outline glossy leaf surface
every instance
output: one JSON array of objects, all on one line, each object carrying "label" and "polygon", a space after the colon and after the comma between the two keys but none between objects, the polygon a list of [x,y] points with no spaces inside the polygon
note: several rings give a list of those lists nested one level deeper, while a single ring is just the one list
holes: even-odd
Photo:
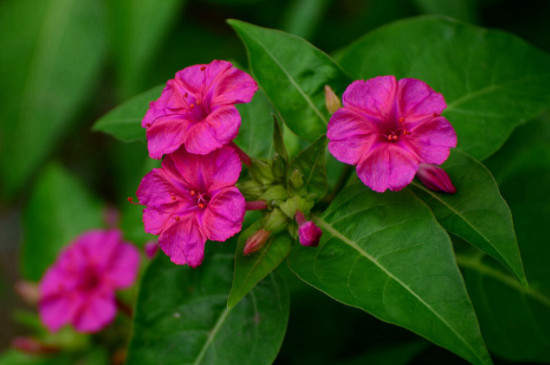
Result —
[{"label": "glossy leaf surface", "polygon": [[450,240],[445,231],[440,227],[429,209],[409,192],[378,194],[358,183],[343,190],[322,217],[315,221],[324,232],[318,249],[296,246],[289,257],[290,269],[306,282],[345,304],[363,309],[384,321],[407,328],[431,341],[456,353],[475,364],[487,364],[491,362],[480,333],[476,317],[466,291],[464,283],[455,262]]},{"label": "glossy leaf surface", "polygon": [[521,281],[526,282],[523,266],[513,226],[512,216],[508,206],[500,194],[497,184],[489,171],[479,162],[463,152],[454,150],[442,167],[449,175],[457,190],[456,194],[451,195],[429,190],[418,180],[413,181],[411,186],[413,191],[430,206],[439,222],[450,232],[473,244],[497,259],[513,272]]},{"label": "glossy leaf surface", "polygon": [[303,139],[312,142],[326,133],[326,127],[329,117],[325,107],[324,94],[324,85],[330,85],[336,93],[341,93],[350,81],[341,69],[330,57],[301,38],[280,31],[263,28],[235,20],[228,20],[229,24],[233,27],[247,48],[249,59],[250,68],[255,78],[291,130]]},{"label": "glossy leaf surface", "polygon": [[275,358],[283,339],[288,318],[289,304],[288,292],[284,283],[274,275],[267,278],[259,284],[236,306],[231,309],[227,307],[227,300],[232,281],[233,255],[224,248],[235,248],[228,241],[219,245],[208,242],[206,248],[216,252],[207,256],[201,266],[196,269],[172,264],[165,255],[159,254],[144,274],[139,295],[134,324],[134,333],[128,353],[128,363],[135,364],[271,364]]}]

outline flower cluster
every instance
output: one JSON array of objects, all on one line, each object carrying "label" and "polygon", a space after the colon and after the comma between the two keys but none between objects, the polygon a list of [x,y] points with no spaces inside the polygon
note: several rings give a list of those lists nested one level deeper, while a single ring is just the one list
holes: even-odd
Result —
[{"label": "flower cluster", "polygon": [[148,148],[150,157],[158,159],[165,155],[160,168],[154,169],[144,177],[136,193],[140,203],[146,206],[143,212],[145,231],[159,236],[159,247],[177,264],[187,264],[192,267],[200,265],[204,256],[204,248],[207,240],[224,241],[241,230],[245,209],[245,198],[235,186],[241,171],[239,152],[231,142],[237,135],[242,120],[234,104],[250,102],[258,87],[250,75],[233,67],[230,62],[214,60],[211,64],[190,66],[178,72],[173,80],[169,80],[159,99],[152,102],[141,124],[147,131]]},{"label": "flower cluster", "polygon": [[123,242],[120,231],[115,229],[106,231],[96,230],[86,232],[74,240],[58,257],[56,261],[46,272],[39,285],[39,311],[41,319],[45,326],[52,331],[56,331],[64,325],[71,323],[77,331],[87,333],[98,331],[107,325],[114,319],[117,307],[115,297],[115,290],[125,288],[133,284],[137,275],[139,263],[139,255],[137,250],[132,244]]}]

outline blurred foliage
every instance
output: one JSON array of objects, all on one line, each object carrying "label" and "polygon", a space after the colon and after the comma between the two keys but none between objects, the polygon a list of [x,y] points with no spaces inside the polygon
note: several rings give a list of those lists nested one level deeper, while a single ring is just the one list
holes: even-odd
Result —
[{"label": "blurred foliage", "polygon": [[[231,59],[247,65],[245,49],[225,20],[235,18],[261,26],[277,28],[301,36],[327,52],[336,52],[372,29],[401,18],[425,14],[445,15],[486,27],[493,27],[511,31],[543,50],[550,51],[550,3],[543,0],[519,2],[510,0],[196,0],[5,0],[0,3],[0,167],[0,196],[3,212],[22,204],[25,241],[34,240],[45,250],[28,252],[23,245],[23,258],[40,257],[41,263],[23,265],[21,269],[26,278],[37,280],[63,244],[86,228],[103,224],[103,211],[98,202],[103,201],[119,208],[126,238],[140,244],[153,237],[135,229],[141,219],[141,208],[127,203],[126,198],[134,194],[141,177],[156,164],[147,159],[146,145],[141,142],[122,144],[106,135],[89,132],[93,122],[110,110],[132,97],[165,83],[178,70],[191,64],[209,62],[213,59]],[[355,309],[346,307],[288,276],[292,297],[289,330],[276,364],[374,363],[461,364],[465,362],[448,352],[427,344],[409,332],[381,322]],[[532,289],[548,298],[550,291],[546,261],[548,256],[538,251],[548,236],[550,167],[548,118],[520,127],[503,149],[493,156],[487,162],[512,210],[526,273]],[[482,274],[465,267],[464,272],[475,309],[485,306],[479,293],[492,292],[499,303],[490,303],[493,309],[502,303],[513,305],[508,311],[497,311],[493,320],[480,308],[480,324],[490,349],[498,355],[513,360],[548,360],[548,334],[536,326],[550,327],[548,309],[498,283],[491,286],[492,277],[480,278]],[[0,364],[65,364],[80,360],[82,364],[105,364],[105,353],[80,357],[36,359],[10,350],[0,360]],[[249,109],[242,122],[252,125],[259,112],[271,107],[262,98],[239,110]],[[271,154],[271,141],[263,144],[242,134],[247,149],[266,157]],[[514,314],[524,310],[524,306],[533,308],[536,323],[513,322]],[[301,140],[288,130],[284,137],[293,140],[294,154],[301,149]],[[501,337],[504,328],[513,335],[509,338]]]}]

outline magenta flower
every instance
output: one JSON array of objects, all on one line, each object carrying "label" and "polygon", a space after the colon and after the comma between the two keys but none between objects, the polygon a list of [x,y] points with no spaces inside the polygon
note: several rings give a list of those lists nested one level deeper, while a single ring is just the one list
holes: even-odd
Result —
[{"label": "magenta flower", "polygon": [[194,65],[177,72],[174,79],[169,80],[159,99],[151,103],[149,109],[142,122],[142,127],[146,128],[149,153],[151,158],[160,159],[162,155],[174,152],[183,144],[189,153],[204,155],[228,143],[237,136],[241,121],[240,115],[234,105],[238,103],[245,103],[250,102],[258,87],[250,75],[233,67],[230,62],[215,60],[207,65]]},{"label": "magenta flower", "polygon": [[419,80],[408,78],[397,81],[394,76],[380,76],[373,79],[356,81],[349,85],[343,95],[344,107],[338,110],[331,118],[328,125],[329,150],[339,161],[357,166],[358,176],[366,185],[378,192],[383,192],[387,189],[397,191],[403,188],[412,181],[421,163],[441,164],[448,158],[451,148],[456,146],[457,141],[455,131],[446,118],[439,115],[447,107],[442,95],[433,91],[427,84]]},{"label": "magenta flower", "polygon": [[435,191],[439,191],[447,193],[452,194],[456,193],[456,189],[447,173],[441,168],[435,165],[431,164],[421,164],[418,170],[416,175],[423,184],[429,189]]},{"label": "magenta flower", "polygon": [[88,231],[80,236],[61,252],[56,261],[46,272],[39,285],[40,294],[39,311],[41,319],[45,326],[54,332],[66,324],[72,324],[77,331],[87,333],[100,331],[114,319],[116,312],[115,290],[125,288],[133,284],[137,275],[139,263],[139,255],[137,250],[132,244],[123,242],[120,231],[114,229],[106,231],[96,230]]},{"label": "magenta flower", "polygon": [[298,230],[299,242],[304,246],[310,246],[314,247],[318,246],[321,237],[323,232],[313,221],[307,221],[304,215],[301,211],[297,211],[295,215],[296,220],[298,224]]},{"label": "magenta flower", "polygon": [[245,199],[234,185],[239,177],[241,165],[237,151],[226,146],[207,155],[194,155],[187,152],[182,148],[164,158],[161,168],[154,169],[144,177],[136,193],[140,203],[147,206],[142,213],[146,232],[158,235],[161,248],[175,264],[187,264],[192,267],[200,265],[203,259],[206,240],[224,241],[241,230],[245,212]]}]

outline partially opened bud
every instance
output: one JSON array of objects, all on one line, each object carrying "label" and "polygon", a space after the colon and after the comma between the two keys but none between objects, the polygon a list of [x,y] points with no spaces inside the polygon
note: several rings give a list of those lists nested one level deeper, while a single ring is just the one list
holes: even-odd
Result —
[{"label": "partially opened bud", "polygon": [[416,175],[425,186],[429,189],[435,191],[441,191],[450,194],[456,193],[456,189],[452,183],[450,178],[446,172],[441,168],[436,165],[432,164],[428,164],[422,163],[419,167]]},{"label": "partially opened bud", "polygon": [[331,88],[331,87],[327,85],[326,84],[324,88],[325,92],[325,99],[326,107],[330,114],[332,114],[342,107],[341,101]]},{"label": "partially opened bud", "polygon": [[262,228],[250,236],[247,240],[243,251],[245,255],[249,255],[258,251],[263,247],[269,238],[270,232],[266,230]]},{"label": "partially opened bud", "polygon": [[37,355],[50,354],[58,352],[60,349],[58,346],[50,345],[42,343],[37,340],[30,337],[17,337],[12,340],[11,345],[14,348],[20,351],[28,354]]},{"label": "partially opened bud", "polygon": [[299,227],[298,231],[299,239],[300,244],[307,246],[312,246],[314,247],[318,246],[321,237],[323,232],[313,221],[307,221],[304,215],[301,211],[297,211],[295,217]]},{"label": "partially opened bud", "polygon": [[151,259],[153,258],[158,251],[160,247],[157,241],[150,241],[146,243],[145,242],[144,249],[145,253],[148,258]]}]

